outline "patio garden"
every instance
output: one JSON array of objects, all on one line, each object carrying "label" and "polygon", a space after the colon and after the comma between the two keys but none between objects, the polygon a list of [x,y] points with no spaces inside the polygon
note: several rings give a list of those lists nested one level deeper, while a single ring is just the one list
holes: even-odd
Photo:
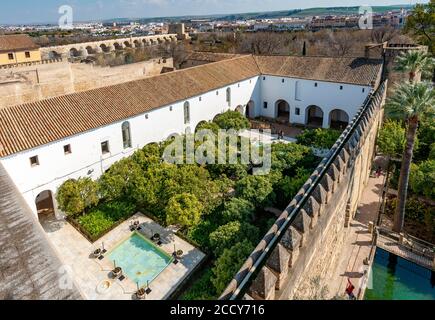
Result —
[{"label": "patio garden", "polygon": [[[277,143],[272,145],[272,164],[270,172],[265,175],[252,175],[252,165],[242,164],[240,160],[235,164],[185,164],[179,165],[169,164],[162,161],[163,152],[171,141],[150,144],[137,151],[130,157],[116,163],[96,181],[86,178],[66,181],[58,190],[57,199],[60,209],[68,215],[68,220],[93,242],[138,211],[142,212],[163,226],[175,225],[179,227],[178,234],[209,255],[208,267],[198,272],[196,279],[190,283],[180,297],[182,299],[213,299],[217,298],[275,220],[275,216],[265,211],[266,206],[283,210],[294,196],[321,160],[312,154],[311,147],[296,143]],[[249,122],[237,112],[230,111],[218,116],[214,122],[205,122],[199,127],[213,130],[234,128],[238,130],[249,128]]]}]

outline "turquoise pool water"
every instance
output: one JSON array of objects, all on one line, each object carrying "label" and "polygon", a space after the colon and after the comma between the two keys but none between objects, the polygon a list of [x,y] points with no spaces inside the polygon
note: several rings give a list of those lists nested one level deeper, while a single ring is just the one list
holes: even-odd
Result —
[{"label": "turquoise pool water", "polygon": [[416,264],[391,254],[384,250],[377,248],[371,273],[373,288],[371,289],[367,288],[365,296],[365,300],[435,300],[435,282],[433,273],[429,270]]},{"label": "turquoise pool water", "polygon": [[148,280],[150,284],[172,261],[172,257],[161,250],[152,243],[137,233],[135,232],[126,240],[113,249],[108,255],[111,262],[115,261],[116,265],[121,267],[126,275],[130,279],[135,283],[138,283],[140,287],[146,286]]}]

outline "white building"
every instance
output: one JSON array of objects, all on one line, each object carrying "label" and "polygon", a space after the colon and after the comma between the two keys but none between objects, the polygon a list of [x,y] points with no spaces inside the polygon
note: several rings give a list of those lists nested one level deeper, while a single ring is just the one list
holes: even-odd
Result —
[{"label": "white building", "polygon": [[38,102],[9,107],[0,110],[0,161],[35,214],[37,214],[37,204],[43,200],[55,201],[53,196],[61,184],[70,178],[89,177],[96,179],[114,163],[150,143],[164,140],[174,133],[184,133],[189,126],[192,130],[202,121],[212,120],[215,116],[228,110],[237,110],[251,117],[280,118],[289,123],[328,127],[332,125],[343,125],[353,118],[369,94],[380,81],[382,61],[359,58],[334,58],[263,56],[259,57],[248,55],[173,72],[149,78],[49,99]]}]

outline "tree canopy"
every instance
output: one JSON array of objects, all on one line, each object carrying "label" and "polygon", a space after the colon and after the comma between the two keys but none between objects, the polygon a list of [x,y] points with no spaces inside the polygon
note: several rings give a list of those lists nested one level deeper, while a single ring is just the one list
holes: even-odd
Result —
[{"label": "tree canopy", "polygon": [[215,266],[212,270],[214,276],[211,280],[218,294],[222,293],[248,257],[255,247],[246,240],[236,244],[229,249],[225,249],[221,256],[217,260]]},{"label": "tree canopy", "polygon": [[222,129],[228,130],[230,129],[239,130],[248,129],[250,126],[249,120],[244,117],[243,115],[236,111],[228,111],[226,112],[221,114],[217,116],[214,120],[215,123]]},{"label": "tree canopy", "polygon": [[434,37],[435,33],[435,0],[430,0],[429,4],[417,4],[414,8],[411,14],[407,18],[405,26],[405,31],[410,32],[415,35],[417,39],[421,44],[429,46],[430,51],[435,54],[435,41]]},{"label": "tree canopy", "polygon": [[304,130],[301,134],[297,136],[297,143],[307,146],[328,149],[332,148],[332,147],[341,135],[341,132],[337,130],[331,129],[318,128],[316,129],[308,129]]},{"label": "tree canopy", "polygon": [[98,188],[98,184],[90,178],[80,178],[76,180],[72,179],[68,180],[62,184],[59,188],[57,192],[56,199],[58,203],[59,209],[66,213],[68,215],[75,215],[84,213],[85,209],[97,205],[99,201]]},{"label": "tree canopy", "polygon": [[383,125],[379,133],[377,142],[380,150],[382,153],[391,157],[398,157],[403,153],[406,142],[406,131],[401,122],[393,120],[386,120]]},{"label": "tree canopy", "polygon": [[223,253],[224,250],[231,247],[237,243],[242,241],[246,239],[251,243],[255,243],[259,237],[259,232],[258,228],[254,226],[247,223],[242,223],[238,221],[234,221],[227,224],[221,226],[216,230],[210,234],[210,243],[214,250],[215,255],[218,256]]},{"label": "tree canopy", "polygon": [[410,178],[410,187],[413,192],[435,200],[435,160],[428,160],[423,162],[418,165],[414,163],[411,167]]},{"label": "tree canopy", "polygon": [[237,197],[244,199],[257,206],[265,205],[267,201],[275,197],[272,184],[266,177],[262,176],[255,176],[249,175],[237,182],[235,188]]},{"label": "tree canopy", "polygon": [[166,218],[168,225],[174,224],[179,225],[183,227],[190,227],[198,224],[200,220],[203,208],[203,206],[199,200],[192,194],[186,193],[182,193],[173,196],[169,201],[166,207]]}]

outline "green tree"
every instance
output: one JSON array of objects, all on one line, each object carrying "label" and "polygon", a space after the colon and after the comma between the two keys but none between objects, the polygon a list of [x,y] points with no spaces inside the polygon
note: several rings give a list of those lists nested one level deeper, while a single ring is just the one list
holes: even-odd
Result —
[{"label": "green tree", "polygon": [[192,194],[187,193],[183,193],[174,196],[170,199],[166,208],[166,222],[170,225],[175,224],[179,225],[183,227],[191,227],[197,225],[199,222],[202,214],[203,206],[196,197]]},{"label": "green tree", "polygon": [[64,212],[68,215],[75,215],[84,213],[85,209],[89,208],[98,204],[99,200],[98,189],[99,191],[98,184],[90,178],[80,178],[76,180],[74,179],[66,180],[59,188],[56,197],[58,204],[60,210]]},{"label": "green tree", "polygon": [[434,67],[434,59],[421,50],[408,50],[410,51],[401,52],[396,60],[396,65],[395,70],[408,73],[410,82],[418,81],[421,79],[416,79],[416,76],[421,73],[423,77],[431,77]]},{"label": "green tree", "polygon": [[431,199],[435,199],[435,160],[428,160],[423,162],[418,165],[412,164],[411,168],[410,177],[410,187],[413,192],[417,194],[423,195]]},{"label": "green tree", "polygon": [[380,150],[383,154],[389,157],[397,157],[402,154],[406,143],[406,131],[401,122],[399,121],[389,119],[384,122],[383,126],[379,132],[377,143]]},{"label": "green tree", "polygon": [[297,193],[308,179],[311,175],[311,171],[301,168],[300,168],[295,175],[291,176],[285,176],[281,179],[277,185],[277,194],[278,204],[280,208],[286,207],[291,200],[295,197]]},{"label": "green tree", "polygon": [[145,146],[145,147],[140,150],[136,151],[132,156],[132,160],[138,164],[144,170],[146,170],[149,166],[158,164],[161,162],[161,158],[162,154],[160,145],[156,143],[152,143]]},{"label": "green tree", "polygon": [[233,278],[234,276],[239,270],[252,251],[253,251],[254,247],[250,242],[246,240],[238,243],[229,249],[225,249],[221,256],[216,260],[215,266],[212,270],[214,276],[211,280],[218,294],[222,293]]},{"label": "green tree", "polygon": [[249,120],[244,117],[243,115],[236,111],[228,111],[226,112],[221,114],[217,116],[214,120],[215,123],[222,129],[228,130],[230,129],[239,130],[248,129],[250,126]]},{"label": "green tree", "polygon": [[399,180],[398,195],[399,202],[395,213],[393,230],[397,232],[402,232],[404,221],[410,170],[419,121],[424,120],[433,120],[435,113],[435,97],[431,83],[402,83],[397,86],[393,95],[389,100],[386,107],[386,111],[389,117],[403,120],[408,122],[408,126],[406,136],[406,144],[402,159],[402,163]]},{"label": "green tree", "polygon": [[217,123],[211,122],[203,122],[199,124],[198,125],[196,128],[196,132],[200,130],[210,130],[217,134],[220,128]]},{"label": "green tree", "polygon": [[232,198],[232,199],[224,203],[224,208],[221,214],[223,223],[227,223],[233,221],[252,221],[255,210],[255,207],[248,201],[244,199],[236,198]]},{"label": "green tree", "polygon": [[131,158],[126,158],[117,162],[110,167],[109,171],[103,174],[100,178],[100,184],[103,196],[105,199],[110,201],[125,198],[130,199],[138,186],[145,184],[144,172],[138,163]]},{"label": "green tree", "polygon": [[287,144],[281,143],[277,143],[272,145],[272,169],[289,174],[291,174],[291,169],[293,169],[300,166],[301,162],[308,156],[313,153],[309,147],[298,144],[292,143]]},{"label": "green tree", "polygon": [[435,53],[435,41],[434,37],[435,33],[435,0],[430,0],[430,3],[426,4],[417,4],[410,15],[407,19],[405,27],[405,31],[409,32],[415,35],[420,44],[428,45],[432,53]]},{"label": "green tree", "polygon": [[218,256],[222,254],[224,250],[230,248],[237,243],[242,241],[246,239],[251,243],[255,243],[258,239],[259,235],[259,231],[257,227],[246,223],[242,223],[238,221],[234,221],[219,227],[219,228],[210,234],[210,244],[216,256]]},{"label": "green tree", "polygon": [[423,161],[427,159],[431,159],[435,160],[435,121],[420,121],[419,125],[418,134],[418,149],[416,154],[414,158],[417,161]]},{"label": "green tree", "polygon": [[237,197],[244,199],[255,205],[256,207],[264,205],[267,205],[268,202],[274,200],[275,196],[273,189],[272,183],[266,177],[262,176],[257,176],[249,175],[237,182],[235,188]]},{"label": "green tree", "polygon": [[311,147],[323,148],[324,149],[329,149],[333,146],[340,136],[341,132],[337,130],[331,129],[318,128],[316,129],[308,129],[304,130],[301,134],[297,136],[297,143],[300,144]]}]

